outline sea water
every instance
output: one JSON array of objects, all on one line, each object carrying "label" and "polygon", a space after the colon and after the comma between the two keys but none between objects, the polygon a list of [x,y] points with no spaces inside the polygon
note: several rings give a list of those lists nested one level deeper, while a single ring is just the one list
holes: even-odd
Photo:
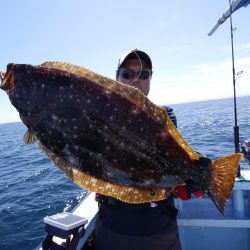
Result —
[{"label": "sea water", "polygon": [[[45,216],[64,211],[69,211],[85,196],[86,191],[76,185],[67,177],[42,153],[37,144],[27,145],[23,143],[23,136],[26,131],[25,126],[19,122],[18,123],[0,124],[0,250],[6,249],[10,250],[15,249],[35,249],[42,240],[45,235],[43,220]],[[234,153],[235,149],[233,128],[235,124],[234,113],[234,103],[232,98],[218,100],[172,105],[176,114],[178,123],[178,128],[188,143],[196,150],[206,155],[211,158],[217,158],[224,155]],[[240,134],[240,141],[250,137],[250,96],[246,97],[241,97],[237,99],[237,118]],[[247,162],[241,160],[241,168],[250,168]]]}]

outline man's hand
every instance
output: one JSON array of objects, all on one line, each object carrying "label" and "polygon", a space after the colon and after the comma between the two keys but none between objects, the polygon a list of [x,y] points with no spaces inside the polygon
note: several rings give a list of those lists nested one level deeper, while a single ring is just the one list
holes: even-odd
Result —
[{"label": "man's hand", "polygon": [[191,179],[188,179],[186,183],[186,185],[182,185],[177,187],[173,193],[174,196],[181,199],[182,200],[189,200],[191,198],[192,194],[196,197],[199,198],[203,197],[205,195],[204,191],[200,190],[200,189],[196,183]]}]

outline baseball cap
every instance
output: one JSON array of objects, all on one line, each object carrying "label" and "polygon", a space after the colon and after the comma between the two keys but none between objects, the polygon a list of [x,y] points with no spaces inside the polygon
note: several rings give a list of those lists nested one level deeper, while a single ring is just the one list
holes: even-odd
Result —
[{"label": "baseball cap", "polygon": [[145,62],[148,68],[152,70],[152,63],[151,59],[148,54],[143,51],[136,48],[137,49],[132,49],[127,51],[122,54],[119,60],[118,65],[118,69],[123,66],[123,65],[127,60],[134,59],[139,59]]}]

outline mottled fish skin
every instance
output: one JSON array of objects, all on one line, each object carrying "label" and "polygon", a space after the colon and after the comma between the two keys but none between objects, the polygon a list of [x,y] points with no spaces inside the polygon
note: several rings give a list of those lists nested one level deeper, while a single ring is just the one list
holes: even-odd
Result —
[{"label": "mottled fish skin", "polygon": [[[36,131],[36,135],[40,142],[62,158],[83,171],[102,179],[103,178],[119,184],[141,186],[150,188],[172,186],[178,182],[183,182],[186,177],[190,177],[190,173],[183,173],[183,168],[193,168],[193,163],[185,152],[179,150],[160,124],[155,123],[145,112],[119,95],[95,84],[91,81],[63,71],[25,65],[18,65],[14,68],[15,82],[16,86],[9,96],[13,105],[18,108],[22,119],[30,131]],[[166,152],[166,148],[171,149]]]},{"label": "mottled fish skin", "polygon": [[[199,184],[201,189],[208,191],[211,178],[211,165],[202,163],[194,152],[186,146],[185,142],[175,129],[165,129],[174,127],[164,110],[153,107],[152,111],[144,107],[144,103],[141,103],[140,99],[147,100],[138,90],[112,80],[114,88],[101,80],[91,77],[84,77],[71,71],[56,69],[47,64],[40,66],[34,66],[22,64],[9,64],[7,70],[8,78],[1,87],[8,89],[9,98],[20,114],[21,119],[28,128],[38,139],[45,149],[56,155],[61,160],[83,173],[108,183],[148,190],[173,188],[191,178]],[[70,170],[69,176],[74,180],[74,171]],[[122,91],[113,91],[119,88]],[[179,143],[174,139],[178,137]],[[165,193],[162,198],[167,197]],[[66,167],[65,172],[69,171]]]}]

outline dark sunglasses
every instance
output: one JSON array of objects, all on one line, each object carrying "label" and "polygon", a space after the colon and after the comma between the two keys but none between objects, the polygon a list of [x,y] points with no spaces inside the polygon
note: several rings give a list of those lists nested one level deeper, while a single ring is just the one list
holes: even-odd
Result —
[{"label": "dark sunglasses", "polygon": [[149,70],[143,70],[136,72],[134,70],[128,69],[123,69],[121,73],[119,74],[125,79],[130,79],[135,77],[135,76],[141,79],[141,80],[145,80],[149,79],[149,78],[151,75],[151,71]]}]

